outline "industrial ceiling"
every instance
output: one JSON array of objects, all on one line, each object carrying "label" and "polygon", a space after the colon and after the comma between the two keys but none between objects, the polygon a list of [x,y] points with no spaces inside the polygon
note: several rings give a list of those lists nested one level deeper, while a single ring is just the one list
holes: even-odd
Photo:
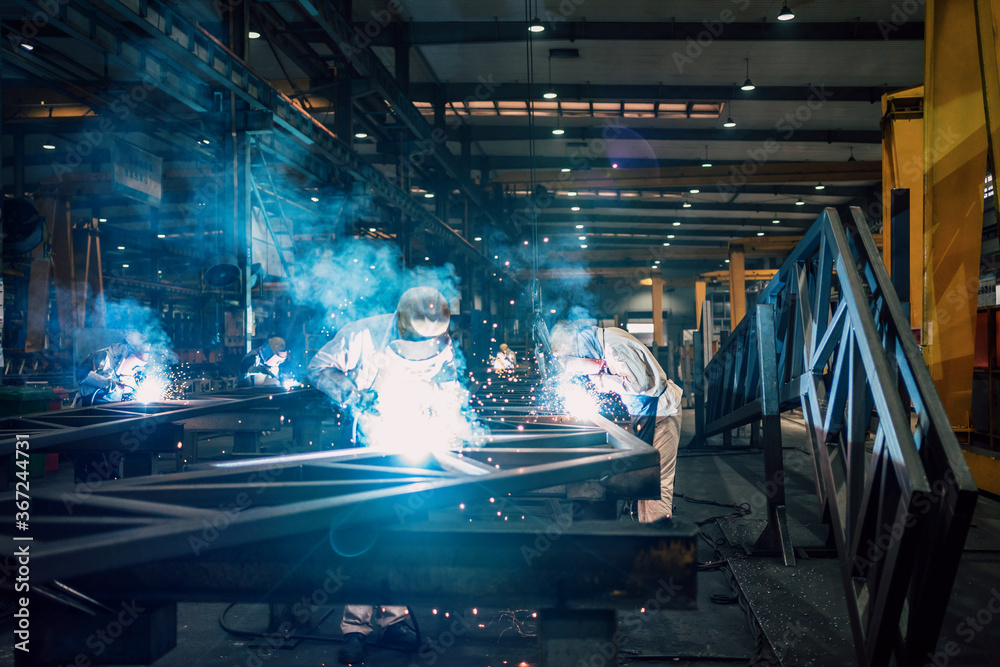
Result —
[{"label": "industrial ceiling", "polygon": [[[289,214],[299,219],[298,241],[344,233],[396,238],[402,215],[417,222],[415,237],[432,263],[461,254],[487,263],[512,256],[516,269],[526,270],[529,254],[509,251],[525,243],[550,244],[540,261],[607,271],[665,261],[689,272],[719,268],[731,239],[799,235],[825,206],[860,205],[878,227],[882,94],[923,82],[923,3],[798,1],[787,3],[795,18],[777,20],[786,3],[769,0],[716,0],[701,2],[562,0],[515,2],[372,0],[348,2],[250,2],[247,40],[231,40],[223,3],[120,0],[13,0],[2,8],[4,140],[17,165],[5,162],[5,177],[27,191],[75,178],[108,160],[109,145],[86,143],[106,130],[164,158],[164,197],[158,211],[127,201],[100,200],[100,217],[118,234],[162,237],[161,249],[183,257],[192,238],[213,232],[203,183],[218,173],[227,122],[219,102],[233,94],[247,104],[243,121],[270,158]],[[148,240],[127,246],[148,254]],[[544,30],[528,31],[535,18]]]}]

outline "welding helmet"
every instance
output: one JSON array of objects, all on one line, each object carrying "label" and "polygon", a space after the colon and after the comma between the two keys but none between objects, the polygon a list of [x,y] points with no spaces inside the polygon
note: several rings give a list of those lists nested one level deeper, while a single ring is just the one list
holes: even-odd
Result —
[{"label": "welding helmet", "polygon": [[586,375],[599,372],[603,365],[603,351],[598,340],[598,328],[569,321],[562,321],[555,324],[550,331],[550,343],[553,355],[560,359],[566,372],[575,375]]},{"label": "welding helmet", "polygon": [[275,336],[270,338],[261,349],[260,356],[264,360],[266,365],[275,365],[279,364],[287,358],[288,354],[285,341],[280,337]]},{"label": "welding helmet", "polygon": [[450,309],[447,301],[439,291],[430,287],[416,287],[408,290],[401,296],[397,310],[397,327],[400,338],[406,341],[421,341],[435,338],[447,334],[450,318]]},{"label": "welding helmet", "polygon": [[150,351],[151,347],[147,337],[139,332],[133,331],[129,331],[124,335],[125,342],[131,350],[131,354],[144,363],[148,361]]},{"label": "welding helmet", "polygon": [[503,344],[500,344],[499,348],[501,352],[506,352],[509,348],[509,346],[505,343],[501,343]]}]

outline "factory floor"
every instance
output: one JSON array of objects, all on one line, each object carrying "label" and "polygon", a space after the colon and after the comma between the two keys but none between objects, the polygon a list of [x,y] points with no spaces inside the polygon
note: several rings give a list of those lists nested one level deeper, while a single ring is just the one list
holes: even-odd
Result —
[{"label": "factory floor", "polygon": [[[700,539],[698,560],[708,562],[728,558],[729,566],[699,572],[698,610],[684,611],[647,609],[619,613],[619,664],[623,666],[780,664],[790,666],[856,664],[836,558],[800,557],[796,567],[785,568],[777,557],[748,557],[739,545],[759,533],[764,505],[756,484],[764,476],[761,452],[737,449],[747,441],[734,436],[734,452],[695,450],[686,447],[693,435],[693,412],[685,410],[676,480],[675,519],[694,522],[734,512],[732,508],[692,501],[711,501],[725,505],[751,503],[752,513],[745,517],[708,522],[703,531],[719,550]],[[315,639],[292,642],[268,641],[230,634],[220,627],[220,614],[230,628],[252,633],[266,629],[269,611],[267,605],[179,604],[177,647],[155,662],[153,667],[319,665],[336,665],[341,607],[321,607],[318,616],[326,618],[311,632]],[[539,665],[536,609],[482,609],[472,599],[466,608],[412,609],[427,645],[418,654],[406,654],[370,645],[365,665],[400,667],[491,667]],[[983,496],[979,501],[939,643],[939,655],[927,656],[929,665],[991,665],[1000,650],[1000,633],[989,627],[1000,599],[1000,502]],[[781,419],[785,454],[787,503],[792,539],[797,548],[818,547],[825,542],[825,528],[820,524],[802,420],[793,412]],[[232,446],[231,436],[202,440],[199,450],[203,458],[228,457]],[[38,481],[38,486],[69,482],[73,468],[66,464]],[[291,435],[285,431],[263,437],[262,446],[279,452]],[[0,665],[13,664],[11,646],[0,646]],[[604,655],[595,653],[588,665],[611,665]],[[161,472],[171,472],[173,460],[161,460]],[[721,438],[709,440],[710,449],[721,450]],[[730,580],[737,580],[742,594],[737,594]],[[747,605],[757,622],[748,622]],[[2,631],[10,637],[9,620]],[[967,616],[978,618],[970,627]]]}]

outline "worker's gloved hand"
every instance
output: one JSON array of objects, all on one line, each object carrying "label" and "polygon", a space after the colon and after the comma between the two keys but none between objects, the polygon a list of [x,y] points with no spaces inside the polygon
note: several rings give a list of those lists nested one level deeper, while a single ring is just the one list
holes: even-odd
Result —
[{"label": "worker's gloved hand", "polygon": [[361,413],[378,414],[377,404],[378,400],[377,392],[373,390],[359,390],[352,393],[348,405],[355,413]]},{"label": "worker's gloved hand", "polygon": [[272,371],[268,366],[263,365],[259,365],[250,368],[247,374],[261,374],[266,375],[272,377],[276,377]]}]

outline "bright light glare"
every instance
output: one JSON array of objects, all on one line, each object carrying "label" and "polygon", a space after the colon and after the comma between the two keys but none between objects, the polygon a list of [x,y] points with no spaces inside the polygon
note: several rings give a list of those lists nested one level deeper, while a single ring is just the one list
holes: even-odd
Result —
[{"label": "bright light glare", "polygon": [[436,452],[444,452],[472,437],[474,423],[463,412],[463,407],[468,404],[468,393],[456,383],[432,384],[417,376],[394,376],[391,382],[385,382],[379,390],[375,413],[365,413],[359,419],[359,431],[364,434],[366,445],[377,450],[398,454],[411,461],[421,460]]},{"label": "bright light glare", "polygon": [[157,375],[146,377],[137,389],[134,396],[135,401],[143,403],[148,403],[157,401],[162,399],[166,391],[168,384],[166,379]]},{"label": "bright light glare", "polygon": [[559,384],[557,388],[557,392],[562,399],[564,407],[569,413],[576,417],[585,418],[589,418],[599,413],[599,407],[597,398],[580,385],[569,381],[564,381]]}]

